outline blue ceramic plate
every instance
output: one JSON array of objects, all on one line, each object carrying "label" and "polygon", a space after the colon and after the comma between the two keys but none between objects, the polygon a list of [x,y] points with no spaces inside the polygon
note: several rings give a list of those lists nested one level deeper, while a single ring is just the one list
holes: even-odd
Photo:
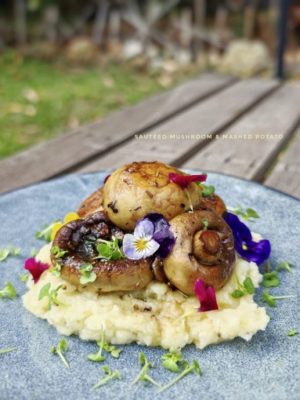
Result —
[{"label": "blue ceramic plate", "polygon": [[[135,345],[125,346],[123,352],[118,360],[107,358],[110,366],[121,371],[123,378],[95,391],[90,389],[102,375],[100,365],[86,361],[86,354],[95,351],[95,343],[81,341],[76,337],[68,338],[69,348],[67,356],[72,368],[66,369],[58,358],[50,354],[50,348],[61,339],[55,329],[45,321],[35,317],[25,310],[20,297],[15,300],[0,300],[0,348],[16,346],[17,351],[0,356],[0,400],[37,400],[130,399],[202,399],[285,400],[300,399],[300,361],[299,352],[300,336],[288,337],[287,333],[292,328],[300,329],[299,312],[300,306],[298,297],[279,302],[277,307],[268,309],[271,320],[265,332],[260,332],[248,343],[239,338],[234,341],[212,346],[200,351],[189,345],[183,352],[185,359],[198,359],[203,371],[203,376],[190,375],[166,392],[158,394],[155,388],[141,383],[132,386],[130,383],[139,370],[137,355],[142,350],[158,366],[150,372],[159,382],[167,382],[173,375],[159,366],[163,351],[158,348],[148,348]],[[29,257],[31,248],[43,245],[33,234],[45,224],[63,217],[66,213],[77,208],[82,199],[99,187],[108,172],[95,174],[70,176],[26,188],[3,195],[0,199],[0,248],[12,244],[22,248],[22,257],[12,257],[0,264],[0,288],[8,280],[12,281],[20,296],[26,291],[25,286],[18,278],[25,258]],[[281,286],[272,290],[273,294],[296,294],[300,292],[300,202],[292,198],[257,184],[226,176],[210,173],[209,182],[215,185],[219,194],[232,206],[242,205],[255,208],[262,217],[251,225],[252,229],[270,240],[273,246],[272,261],[287,260],[294,264],[293,273],[283,272]]]}]

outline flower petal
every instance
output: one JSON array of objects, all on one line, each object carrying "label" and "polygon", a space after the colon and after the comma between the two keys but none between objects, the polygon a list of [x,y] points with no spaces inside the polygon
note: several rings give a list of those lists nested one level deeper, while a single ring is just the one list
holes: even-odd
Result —
[{"label": "flower petal", "polygon": [[24,269],[28,270],[32,276],[35,284],[36,283],[37,283],[42,273],[50,267],[48,264],[37,261],[36,259],[32,257],[26,260],[24,265]]},{"label": "flower petal", "polygon": [[216,298],[215,290],[212,286],[206,287],[205,283],[200,279],[197,279],[195,283],[194,290],[195,293],[200,303],[200,306],[199,311],[202,312],[210,311],[214,310],[218,310],[218,306]]},{"label": "flower petal", "polygon": [[142,258],[150,257],[151,256],[159,249],[160,245],[155,240],[151,239],[147,244],[146,248],[139,253],[142,253]]},{"label": "flower petal", "polygon": [[147,218],[142,218],[144,219],[140,219],[137,223],[134,232],[134,237],[137,238],[151,238],[154,232],[154,225],[152,221],[151,221]]},{"label": "flower petal", "polygon": [[126,234],[123,239],[123,252],[126,257],[133,260],[137,260],[151,256],[157,251],[160,245],[154,240],[152,239],[147,240],[146,244],[144,249],[139,250],[138,244],[139,238],[136,238],[134,235],[130,234]]},{"label": "flower petal", "polygon": [[174,173],[170,173],[169,176],[169,181],[178,185],[183,189],[187,188],[190,183],[195,182],[202,182],[206,181],[207,177],[207,175],[206,174],[194,175],[185,175]]}]

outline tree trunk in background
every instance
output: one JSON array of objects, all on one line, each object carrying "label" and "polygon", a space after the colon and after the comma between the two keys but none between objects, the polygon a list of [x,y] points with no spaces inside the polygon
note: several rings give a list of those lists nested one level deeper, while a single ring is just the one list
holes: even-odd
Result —
[{"label": "tree trunk in background", "polygon": [[26,17],[26,0],[15,0],[14,3],[14,22],[15,34],[15,38],[17,45],[21,47],[25,45],[27,40]]},{"label": "tree trunk in background", "polygon": [[93,42],[99,45],[102,43],[103,35],[108,15],[109,7],[108,1],[106,0],[98,0],[97,5],[97,10],[96,15],[92,36]]}]

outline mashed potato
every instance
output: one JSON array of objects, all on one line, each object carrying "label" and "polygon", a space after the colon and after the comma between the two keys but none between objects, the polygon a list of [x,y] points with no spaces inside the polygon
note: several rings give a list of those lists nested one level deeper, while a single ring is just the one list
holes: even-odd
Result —
[{"label": "mashed potato", "polygon": [[[107,341],[114,344],[125,344],[134,342],[150,346],[158,346],[172,350],[179,349],[188,344],[192,344],[201,349],[208,345],[240,337],[249,341],[257,331],[265,329],[269,319],[264,308],[256,305],[251,294],[235,300],[230,294],[237,288],[237,278],[242,283],[246,277],[250,277],[257,288],[262,278],[259,272],[257,265],[238,258],[235,265],[234,273],[227,285],[216,293],[219,310],[207,312],[198,312],[199,303],[195,296],[188,297],[178,291],[172,291],[166,284],[155,282],[150,283],[145,290],[123,294],[112,293],[99,295],[88,291],[79,291],[72,285],[55,276],[48,271],[44,272],[38,283],[34,284],[32,280],[28,281],[29,290],[23,297],[24,306],[36,316],[47,320],[50,324],[54,325],[61,334],[68,335],[75,334],[84,340],[100,340],[102,330]],[[38,300],[40,290],[46,283],[51,283],[52,290],[63,283],[63,288],[58,293],[58,298],[62,305],[52,307],[48,311],[48,302],[46,298]],[[50,244],[42,248],[37,258],[41,261],[50,263]]]}]

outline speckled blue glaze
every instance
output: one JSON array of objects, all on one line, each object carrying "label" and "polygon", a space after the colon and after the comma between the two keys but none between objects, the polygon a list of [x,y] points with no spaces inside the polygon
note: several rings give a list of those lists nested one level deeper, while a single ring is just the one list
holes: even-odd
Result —
[{"label": "speckled blue glaze", "polygon": [[[18,351],[0,356],[0,400],[26,400],[141,399],[145,400],[162,399],[202,399],[285,400],[300,400],[300,356],[299,352],[300,336],[288,337],[286,332],[293,327],[300,330],[299,297],[279,302],[277,308],[268,310],[271,320],[265,332],[260,332],[248,343],[240,339],[206,348],[202,352],[189,345],[183,352],[186,359],[198,359],[204,372],[202,377],[190,375],[166,392],[158,394],[155,387],[142,384],[129,385],[139,369],[137,358],[139,351],[143,351],[158,366],[151,371],[154,378],[163,383],[174,377],[172,373],[164,371],[160,364],[161,349],[141,347],[134,345],[125,346],[119,360],[107,358],[109,366],[122,372],[122,380],[113,382],[93,392],[91,388],[102,375],[101,364],[88,362],[85,355],[96,350],[95,343],[81,341],[76,337],[68,338],[69,350],[66,354],[72,368],[66,369],[58,358],[50,353],[50,347],[61,339],[55,329],[46,322],[35,317],[25,310],[20,297],[16,300],[0,300],[0,348],[16,346]],[[13,244],[22,248],[22,256],[10,258],[0,264],[0,288],[8,280],[12,281],[20,296],[25,292],[25,285],[17,279],[25,259],[29,256],[31,248],[39,246],[43,243],[35,239],[34,234],[44,224],[63,217],[68,211],[75,210],[83,198],[100,186],[107,172],[87,175],[73,175],[26,188],[3,195],[0,199],[0,247]],[[251,224],[251,228],[270,240],[273,246],[272,261],[287,260],[295,265],[292,273],[282,272],[282,285],[271,292],[278,294],[300,294],[300,202],[292,198],[254,183],[211,173],[208,181],[215,186],[228,205],[241,205],[255,208],[262,218]]]}]

